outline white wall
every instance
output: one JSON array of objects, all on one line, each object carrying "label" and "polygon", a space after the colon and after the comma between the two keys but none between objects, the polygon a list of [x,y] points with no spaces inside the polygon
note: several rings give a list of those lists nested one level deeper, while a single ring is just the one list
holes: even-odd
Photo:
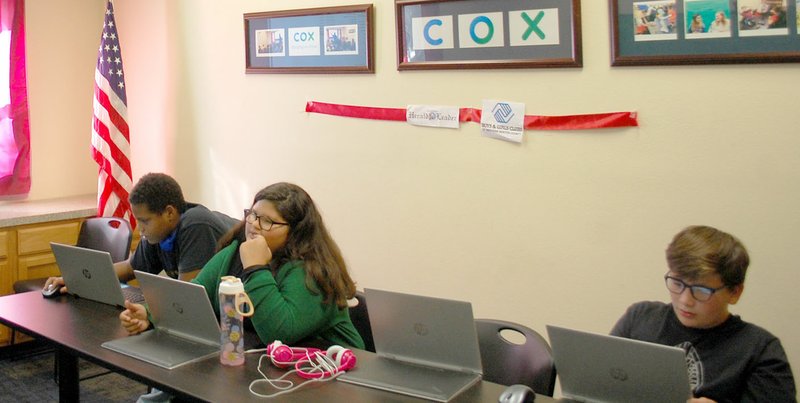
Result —
[{"label": "white wall", "polygon": [[29,101],[32,186],[28,199],[43,199],[92,193],[97,191],[97,164],[92,160],[91,146],[93,79],[103,20],[104,3],[98,0],[86,1],[50,1],[25,1],[26,29],[27,78]]},{"label": "white wall", "polygon": [[[393,1],[375,1],[376,73],[364,75],[245,75],[242,13],[351,4],[343,0],[173,0],[119,0],[115,3],[126,68],[135,178],[153,170],[166,170],[178,178],[190,198],[235,215],[248,205],[256,190],[275,181],[292,181],[306,188],[317,201],[360,287],[383,288],[472,301],[476,316],[515,320],[542,332],[547,322],[606,333],[630,303],[645,299],[668,300],[661,277],[666,270],[663,251],[673,234],[691,223],[716,226],[740,237],[750,250],[752,263],[744,296],[733,311],[781,337],[796,373],[800,363],[798,307],[798,206],[800,202],[800,143],[793,85],[798,79],[796,64],[610,68],[608,2],[582,1],[584,65],[582,69],[548,69],[397,72]],[[400,123],[352,119],[304,113],[307,100],[371,106],[401,107],[413,103],[480,107],[482,99],[502,99],[526,103],[526,114],[553,115],[638,110],[641,127],[587,131],[527,131],[522,146],[481,137],[477,124],[465,124],[458,130],[425,129]],[[98,37],[87,34],[79,40],[91,61]],[[82,23],[100,26],[99,15],[92,9]],[[89,138],[88,130],[74,130],[75,139]],[[38,117],[31,125],[36,134],[43,124]],[[84,103],[72,90],[67,96]]]}]

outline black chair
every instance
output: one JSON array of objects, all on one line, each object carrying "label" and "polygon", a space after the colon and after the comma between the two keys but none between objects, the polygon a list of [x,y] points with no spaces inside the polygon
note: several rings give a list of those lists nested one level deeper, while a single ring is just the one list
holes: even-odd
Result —
[{"label": "black chair", "polygon": [[351,321],[361,336],[365,344],[365,349],[371,352],[375,352],[375,348],[371,328],[370,320],[369,320],[367,303],[365,295],[363,291],[356,291],[355,301],[349,307],[349,313]]},{"label": "black chair", "polygon": [[[554,391],[556,376],[556,372],[551,349],[547,341],[537,332],[525,326],[512,322],[488,319],[476,319],[475,323],[479,341],[483,370],[483,379],[492,382],[505,385],[523,384],[529,386],[538,394],[552,396]],[[524,343],[516,344],[506,339],[500,332],[511,331],[519,333],[525,338]]]}]

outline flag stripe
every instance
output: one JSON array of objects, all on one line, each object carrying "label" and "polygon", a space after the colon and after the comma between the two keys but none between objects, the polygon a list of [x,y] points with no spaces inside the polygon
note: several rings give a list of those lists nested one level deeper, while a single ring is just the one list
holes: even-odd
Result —
[{"label": "flag stripe", "polygon": [[[129,141],[128,128],[127,123],[117,111],[117,109],[121,109],[123,113],[126,111],[124,104],[119,108],[112,107],[112,99],[118,100],[112,91],[110,97],[96,86],[95,91],[94,109],[95,113],[94,127],[95,133],[99,136],[93,136],[93,144],[95,148],[100,150],[105,158],[113,158],[124,172],[131,172],[130,165],[128,158],[129,149],[128,145]],[[98,81],[108,83],[105,79],[98,74]],[[110,128],[104,123],[109,121],[113,123]],[[124,144],[124,149],[117,145]],[[104,152],[109,149],[111,152]],[[94,156],[97,161],[98,156]]]},{"label": "flag stripe", "polygon": [[124,137],[126,141],[129,141],[129,130],[127,122],[122,115],[127,113],[127,106],[121,100],[116,97],[116,94],[108,89],[109,85],[108,81],[100,74],[96,72],[95,79],[95,99],[109,115],[109,119]]},{"label": "flag stripe", "polygon": [[112,160],[116,163],[116,168],[125,173],[131,172],[130,163],[126,154],[119,146],[119,143],[111,140],[111,136],[107,127],[101,120],[94,120],[94,127],[95,139],[100,143],[95,143],[93,152],[96,163],[103,165],[100,159],[107,161]]}]

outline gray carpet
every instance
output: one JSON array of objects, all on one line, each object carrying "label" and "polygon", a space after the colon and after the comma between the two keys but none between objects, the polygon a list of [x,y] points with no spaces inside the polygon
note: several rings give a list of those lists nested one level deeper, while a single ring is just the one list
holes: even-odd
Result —
[{"label": "gray carpet", "polygon": [[[58,386],[54,379],[54,353],[45,346],[33,343],[23,343],[29,345],[22,348],[12,348],[4,347],[0,352],[0,402],[58,402]],[[147,392],[147,386],[115,373],[111,373],[80,381],[80,402],[135,402],[139,395]],[[108,371],[104,368],[83,360],[79,360],[80,377],[84,378]]]}]

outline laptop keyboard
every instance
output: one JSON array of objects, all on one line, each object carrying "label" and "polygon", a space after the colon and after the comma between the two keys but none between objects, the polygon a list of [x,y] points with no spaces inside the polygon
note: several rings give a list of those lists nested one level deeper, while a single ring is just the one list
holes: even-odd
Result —
[{"label": "laptop keyboard", "polygon": [[122,289],[123,295],[125,299],[133,303],[138,303],[140,304],[146,302],[140,288],[128,286],[127,287],[123,286]]},{"label": "laptop keyboard", "polygon": [[425,366],[405,362],[395,359],[380,356],[357,367],[354,371],[343,374],[338,379],[342,381],[394,392],[443,402],[448,401],[464,389],[481,378],[478,374]]}]

